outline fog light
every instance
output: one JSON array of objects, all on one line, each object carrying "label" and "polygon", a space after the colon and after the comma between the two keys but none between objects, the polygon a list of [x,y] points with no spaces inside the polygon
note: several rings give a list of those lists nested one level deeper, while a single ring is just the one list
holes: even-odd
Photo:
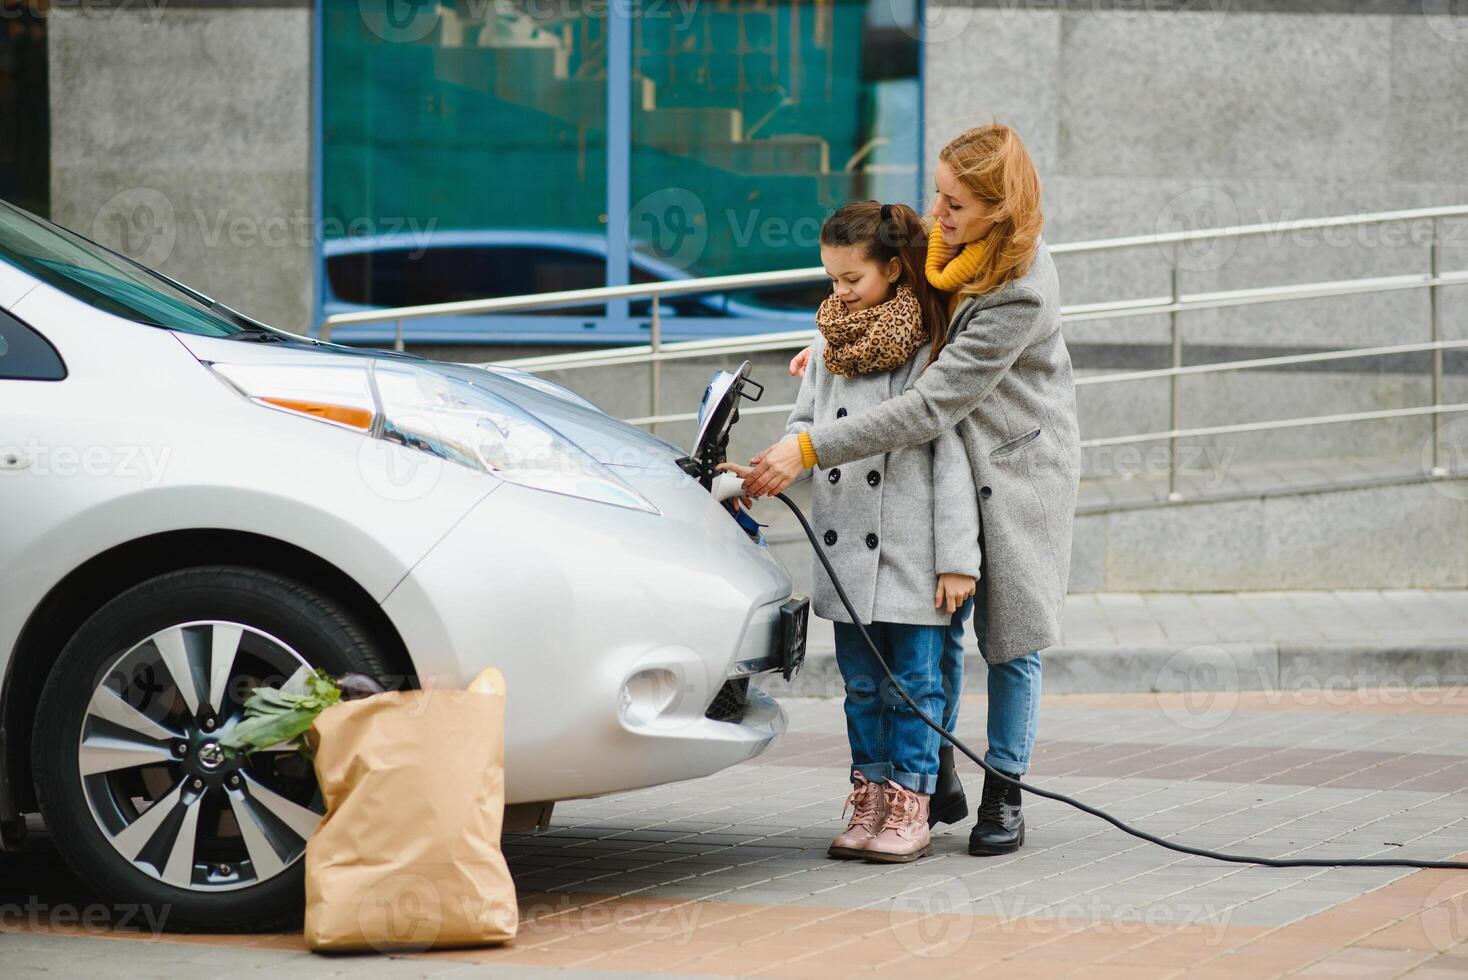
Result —
[{"label": "fog light", "polygon": [[644,669],[632,675],[624,682],[620,697],[621,710],[624,722],[636,726],[651,724],[677,701],[680,691],[684,687],[675,671],[665,668]]}]

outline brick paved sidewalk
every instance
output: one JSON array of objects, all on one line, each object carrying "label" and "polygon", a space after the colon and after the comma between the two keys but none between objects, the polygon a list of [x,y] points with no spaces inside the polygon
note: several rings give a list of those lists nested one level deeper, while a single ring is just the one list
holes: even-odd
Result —
[{"label": "brick paved sidewalk", "polygon": [[[627,972],[696,975],[837,976],[895,966],[933,976],[1120,977],[1462,977],[1468,974],[1468,872],[1337,869],[1278,870],[1216,863],[1144,844],[1066,806],[1030,797],[1028,844],[1014,856],[980,859],[965,854],[966,826],[942,833],[934,856],[904,867],[832,861],[823,852],[839,821],[847,758],[839,702],[790,700],[791,731],[764,757],[706,779],[558,807],[551,832],[506,840],[526,919],[511,948],[433,953],[404,958],[316,958],[304,953],[299,936],[183,937],[128,942],[74,925],[27,924],[21,914],[0,915],[0,958],[7,975],[174,976],[188,970],[399,977],[563,970],[575,977]],[[1265,855],[1468,857],[1468,696],[1458,689],[1328,691],[1046,696],[1032,779],[1077,796],[1153,832],[1199,845]],[[43,854],[30,856],[29,883],[0,858],[0,910],[47,874]],[[983,698],[969,696],[959,731],[981,743]],[[964,767],[969,794],[976,797],[982,777]]]},{"label": "brick paved sidewalk", "polygon": [[[1062,642],[1045,653],[1045,689],[1053,694],[1126,691],[1406,686],[1453,686],[1468,683],[1468,590],[1341,590],[1225,593],[1073,593],[1066,599]],[[791,687],[777,686],[776,693],[833,698],[841,693],[831,622],[811,617],[807,668]],[[970,627],[968,689],[984,690],[984,670]]]}]

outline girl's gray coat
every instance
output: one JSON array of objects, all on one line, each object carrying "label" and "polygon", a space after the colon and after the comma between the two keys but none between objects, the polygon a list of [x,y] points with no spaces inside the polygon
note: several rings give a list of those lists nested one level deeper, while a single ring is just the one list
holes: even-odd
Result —
[{"label": "girl's gray coat", "polygon": [[[939,573],[952,572],[978,577],[981,563],[977,499],[965,447],[955,428],[951,426],[929,441],[843,462],[840,466],[817,467],[812,475],[812,523],[861,621],[946,626],[951,615],[933,606]],[[787,428],[788,436],[828,421],[834,423],[877,406],[911,388],[930,353],[926,344],[903,366],[891,371],[847,377],[830,373],[824,365],[825,340],[819,334]],[[812,605],[817,616],[845,623],[851,620],[819,562],[814,562]]]},{"label": "girl's gray coat", "polygon": [[928,442],[957,424],[971,466],[982,523],[983,573],[978,585],[975,619],[985,625],[979,644],[987,663],[1000,663],[1058,643],[1067,584],[1080,463],[1076,402],[1070,357],[1060,330],[1058,279],[1048,248],[1041,239],[1029,272],[990,293],[964,299],[951,319],[949,340],[938,360],[898,397],[840,419],[818,418],[809,433],[822,467],[845,467],[850,460]]}]

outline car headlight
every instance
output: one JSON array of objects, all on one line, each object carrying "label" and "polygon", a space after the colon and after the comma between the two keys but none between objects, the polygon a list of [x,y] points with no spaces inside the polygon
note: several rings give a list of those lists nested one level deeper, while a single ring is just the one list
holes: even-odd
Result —
[{"label": "car headlight", "polygon": [[369,360],[364,363],[319,365],[211,363],[212,371],[249,400],[266,407],[314,419],[437,456],[521,486],[657,514],[656,506],[600,463],[536,417],[502,397],[474,384],[413,365]]}]

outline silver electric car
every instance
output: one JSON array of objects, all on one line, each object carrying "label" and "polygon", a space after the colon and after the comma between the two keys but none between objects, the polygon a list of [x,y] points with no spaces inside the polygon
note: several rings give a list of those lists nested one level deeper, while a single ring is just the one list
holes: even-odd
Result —
[{"label": "silver electric car", "polygon": [[612,418],[571,392],[528,375],[323,344],[270,328],[81,237],[0,201],[0,778],[0,839],[13,845],[39,812],[69,864],[111,900],[171,906],[169,926],[218,930],[262,928],[298,914],[305,843],[324,811],[310,762],[291,750],[233,756],[218,745],[255,687],[300,684],[306,668],[370,673],[390,684],[458,689],[491,664],[507,677],[507,821],[543,822],[551,803],[705,775],[761,753],[786,725],[781,708],[759,689],[756,675],[792,662],[804,611],[785,570],[707,489],[729,422],[724,410],[690,453]]}]

